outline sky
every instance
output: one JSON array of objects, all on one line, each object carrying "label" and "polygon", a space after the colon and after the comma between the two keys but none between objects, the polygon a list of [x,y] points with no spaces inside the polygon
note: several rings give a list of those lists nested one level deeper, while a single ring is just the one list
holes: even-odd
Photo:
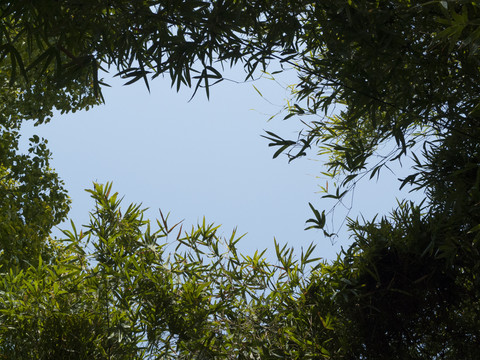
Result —
[{"label": "sky", "polygon": [[[106,80],[113,86],[103,90],[106,103],[91,110],[62,115],[56,114],[50,123],[34,127],[28,124],[22,128],[23,140],[34,134],[46,138],[53,157],[51,164],[63,180],[72,200],[71,218],[77,226],[88,223],[88,212],[92,210],[94,203],[85,189],[91,188],[93,182],[113,182],[113,190],[124,196],[124,207],[133,201],[149,208],[147,215],[152,220],[159,217],[159,208],[164,214],[169,213],[172,223],[182,220],[187,229],[204,218],[207,222],[222,225],[220,233],[228,237],[233,229],[237,227],[237,234],[246,234],[239,244],[240,251],[246,254],[267,248],[267,256],[274,256],[273,238],[281,244],[293,245],[297,254],[312,243],[317,245],[316,256],[329,260],[334,259],[339,250],[351,243],[345,226],[339,228],[346,216],[371,218],[376,214],[387,214],[396,204],[396,199],[412,196],[405,192],[399,192],[397,179],[402,173],[384,173],[379,180],[364,181],[357,186],[353,197],[347,199],[346,204],[350,210],[340,205],[328,222],[330,229],[339,230],[339,236],[333,243],[317,230],[304,231],[306,220],[313,216],[307,203],[312,202],[318,210],[330,210],[334,204],[321,198],[320,186],[325,186],[327,179],[321,175],[324,159],[319,158],[313,149],[307,156],[289,163],[285,155],[272,160],[275,150],[268,147],[269,140],[261,137],[265,130],[272,131],[285,138],[295,138],[301,127],[300,119],[293,117],[284,121],[282,114],[268,121],[271,116],[281,111],[289,95],[288,86],[296,81],[295,73],[290,70],[275,81],[265,78],[242,84],[243,72],[236,70],[227,76],[237,81],[224,81],[212,87],[209,101],[201,89],[192,100],[193,89],[184,88],[178,93],[170,87],[170,79],[160,77],[152,81],[150,94],[142,81],[125,87],[118,78]],[[68,228],[69,224],[62,224],[59,228]]]}]

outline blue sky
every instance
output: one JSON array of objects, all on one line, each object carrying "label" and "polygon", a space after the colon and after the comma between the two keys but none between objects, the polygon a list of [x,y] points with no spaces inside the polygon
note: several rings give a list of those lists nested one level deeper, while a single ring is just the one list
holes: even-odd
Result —
[{"label": "blue sky", "polygon": [[[341,247],[350,244],[344,228],[334,245],[318,231],[304,231],[305,220],[312,216],[307,202],[312,202],[319,210],[332,208],[332,203],[321,199],[319,185],[325,185],[326,179],[321,177],[322,161],[312,150],[308,155],[289,164],[285,156],[272,160],[274,150],[268,147],[268,141],[260,136],[266,130],[273,131],[286,138],[294,138],[301,127],[299,119],[291,118],[284,122],[281,115],[268,122],[270,116],[280,111],[290,93],[284,88],[295,80],[294,71],[286,74],[279,83],[266,79],[240,84],[228,81],[215,85],[211,90],[210,101],[201,90],[191,101],[192,89],[184,88],[178,93],[170,87],[170,78],[158,78],[151,82],[151,94],[147,91],[143,83],[125,86],[117,79],[108,81],[113,87],[104,89],[106,104],[87,111],[64,115],[56,115],[50,123],[34,128],[28,125],[23,128],[24,138],[34,133],[47,138],[53,155],[52,165],[64,180],[73,202],[70,216],[77,226],[88,222],[88,213],[94,204],[84,189],[91,187],[93,181],[104,183],[112,180],[114,190],[125,196],[124,205],[134,202],[149,208],[148,215],[152,220],[158,217],[158,209],[170,214],[172,221],[184,220],[186,227],[203,220],[222,225],[222,232],[228,236],[236,226],[239,234],[248,233],[239,244],[241,252],[250,253],[256,249],[269,248],[269,255],[273,255],[273,237],[282,244],[288,243],[299,250],[313,242],[317,245],[317,256],[332,260]],[[365,181],[356,188],[350,213],[340,205],[336,210],[333,225],[337,228],[347,214],[353,218],[362,213],[368,219],[377,213],[386,214],[396,205],[395,198],[408,196],[397,191],[398,183],[394,180],[401,175],[384,173],[380,181]],[[244,75],[240,72],[232,72],[232,77],[241,80]],[[263,99],[253,86],[262,93]]]}]

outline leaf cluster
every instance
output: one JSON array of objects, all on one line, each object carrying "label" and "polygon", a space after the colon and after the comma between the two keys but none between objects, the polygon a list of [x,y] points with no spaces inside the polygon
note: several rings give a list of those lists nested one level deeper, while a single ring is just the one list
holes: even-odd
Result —
[{"label": "leaf cluster", "polygon": [[[299,358],[322,358],[328,355],[325,345],[332,329],[314,323],[315,314],[302,305],[306,288],[306,275],[312,270],[309,264],[318,264],[318,259],[311,257],[315,247],[308,248],[297,261],[292,250],[275,244],[278,264],[269,264],[262,253],[256,253],[251,257],[238,254],[236,245],[240,239],[234,232],[228,239],[217,236],[218,227],[204,223],[184,232],[179,224],[170,226],[167,215],[157,222],[158,230],[153,232],[140,207],[131,204],[123,214],[117,194],[111,194],[111,184],[106,186],[96,185],[90,192],[97,204],[85,231],[65,231],[66,240],[58,244],[58,255],[53,263],[45,263],[41,258],[25,270],[5,269],[2,275],[2,302],[0,308],[1,328],[0,353],[13,358],[43,358],[48,357],[109,359],[146,358]],[[86,253],[86,244],[93,245],[92,254]],[[172,245],[176,246],[173,252],[167,252]]]}]

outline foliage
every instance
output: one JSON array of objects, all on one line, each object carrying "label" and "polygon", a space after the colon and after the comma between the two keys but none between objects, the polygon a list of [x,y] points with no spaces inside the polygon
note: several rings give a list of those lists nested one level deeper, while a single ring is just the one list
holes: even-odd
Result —
[{"label": "foliage", "polygon": [[16,100],[17,94],[13,89],[2,89],[2,97],[5,101],[2,105],[2,112],[0,116],[0,247],[0,264],[24,267],[26,262],[35,263],[41,253],[48,258],[44,244],[53,226],[59,224],[66,216],[69,206],[69,201],[61,181],[55,172],[49,168],[50,153],[46,145],[46,140],[33,136],[30,140],[29,148],[26,154],[19,151],[19,144],[21,121],[20,109]]},{"label": "foliage", "polygon": [[[478,18],[478,7],[475,2],[461,2],[357,1],[345,1],[339,0],[306,8],[303,31],[298,40],[304,49],[297,64],[300,79],[294,90],[294,102],[287,107],[289,117],[297,115],[305,118],[309,115],[317,116],[314,121],[306,122],[307,127],[298,140],[271,139],[271,144],[289,152],[290,160],[303,155],[310,146],[319,145],[319,153],[330,155],[328,175],[334,177],[344,174],[340,186],[347,189],[366,172],[375,177],[390,160],[400,159],[428,136],[441,137],[447,133],[459,133],[464,123],[475,120],[478,101],[478,45],[480,40],[476,25]],[[396,148],[386,153],[381,151],[395,139]],[[340,191],[333,196],[341,198],[346,192]],[[339,110],[333,115],[329,115],[336,106]],[[456,29],[455,36],[449,35]]]},{"label": "foliage", "polygon": [[[159,230],[152,232],[139,207],[131,204],[123,214],[117,194],[110,194],[111,186],[96,185],[90,192],[97,203],[86,232],[64,231],[68,239],[58,245],[58,255],[53,264],[47,264],[40,258],[38,263],[20,272],[3,273],[2,282],[0,353],[9,358],[80,358],[99,359],[166,358],[313,358],[327,354],[324,346],[331,330],[316,326],[316,336],[304,336],[312,331],[314,314],[299,305],[306,287],[304,274],[309,271],[308,264],[319,262],[311,257],[314,247],[308,248],[299,261],[293,258],[292,250],[277,245],[278,265],[269,264],[259,252],[252,257],[239,255],[235,247],[239,239],[233,232],[229,239],[217,236],[218,228],[204,222],[184,233],[180,224],[170,226],[166,217],[157,223]],[[91,256],[84,254],[85,243],[91,243],[95,249]],[[166,252],[171,245],[176,247],[172,252]]]},{"label": "foliage", "polygon": [[[69,207],[69,200],[62,182],[49,165],[51,154],[47,147],[47,140],[34,136],[30,138],[28,148],[24,151],[19,149],[21,125],[27,120],[31,120],[38,124],[48,121],[55,107],[63,112],[87,108],[97,102],[94,98],[79,100],[84,97],[76,86],[72,86],[67,91],[59,93],[59,90],[50,79],[40,80],[33,86],[21,81],[11,86],[6,86],[0,89],[0,199],[0,264],[25,267],[27,262],[36,263],[40,254],[48,259],[51,255],[45,245],[48,240],[52,228],[66,218]],[[7,83],[10,68],[0,65],[0,77],[3,83]]]},{"label": "foliage", "polygon": [[[1,9],[2,33],[1,41],[3,58],[9,57],[9,64],[12,70],[10,78],[13,83],[20,77],[28,79],[51,74],[51,78],[68,89],[72,81],[84,86],[87,94],[91,89],[98,96],[103,84],[98,75],[99,70],[114,67],[118,75],[129,80],[127,84],[143,79],[148,86],[147,75],[151,73],[156,77],[162,74],[168,74],[177,89],[182,85],[192,86],[192,79],[197,81],[196,87],[205,86],[208,94],[209,85],[222,79],[220,71],[214,66],[214,62],[233,64],[244,60],[250,77],[258,65],[265,66],[272,48],[281,44],[280,52],[294,47],[294,37],[291,32],[285,33],[279,23],[272,24],[269,19],[276,16],[284,17],[293,28],[298,28],[300,23],[296,18],[296,2],[248,1],[160,1],[156,0],[140,1],[115,0],[107,2],[95,0],[81,1],[71,0],[59,2],[54,0],[35,2],[22,0],[3,4]],[[21,52],[18,48],[24,49],[27,43],[27,52]]]},{"label": "foliage", "polygon": [[[0,193],[1,298],[0,302],[0,355],[7,358],[70,358],[118,359],[144,358],[440,359],[478,358],[479,300],[480,176],[479,163],[479,6],[476,1],[338,0],[319,2],[302,0],[148,1],[18,1],[1,4],[0,75],[5,85],[1,90]],[[423,204],[400,203],[390,216],[363,222],[349,220],[353,243],[329,264],[312,258],[313,246],[296,260],[291,250],[276,244],[277,264],[268,263],[261,252],[249,257],[236,252],[237,237],[220,238],[215,227],[204,222],[186,232],[163,217],[154,232],[139,206],[132,205],[122,214],[117,194],[111,194],[111,186],[96,185],[90,192],[96,203],[88,228],[66,232],[62,243],[49,238],[51,228],[67,216],[68,200],[59,178],[48,166],[49,154],[44,141],[33,136],[28,155],[17,152],[19,131],[23,120],[32,119],[38,124],[48,121],[52,110],[77,111],[101,102],[100,69],[113,69],[129,83],[167,74],[176,86],[206,87],[222,80],[223,65],[243,62],[248,79],[275,60],[296,68],[299,74],[285,118],[299,117],[306,127],[294,141],[268,131],[265,136],[276,149],[274,158],[285,152],[292,161],[313,148],[329,157],[325,174],[337,180],[339,187],[324,196],[340,200],[363,176],[377,177],[390,161],[413,157],[413,172],[398,184],[426,192]],[[310,204],[315,217],[307,221],[309,228],[324,229],[327,215]]]},{"label": "foliage", "polygon": [[[470,261],[478,258],[478,245],[461,246],[459,254],[448,254],[450,242],[461,240],[445,234],[437,219],[422,216],[419,209],[412,204],[402,203],[391,217],[362,224],[351,222],[355,242],[337,262],[339,267],[331,275],[339,288],[335,306],[337,327],[346,357],[354,359],[358,358],[373,359],[384,357],[391,359],[433,359],[438,358],[453,359],[458,358],[475,359],[478,349],[478,339],[477,335],[479,298],[476,285],[478,281],[478,266]],[[322,294],[315,293],[318,300]]]}]

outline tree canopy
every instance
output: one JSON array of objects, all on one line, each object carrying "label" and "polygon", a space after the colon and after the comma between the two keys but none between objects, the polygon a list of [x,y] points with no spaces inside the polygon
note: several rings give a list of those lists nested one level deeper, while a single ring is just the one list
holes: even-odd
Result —
[{"label": "tree canopy", "polygon": [[[0,75],[2,79],[0,127],[0,294],[0,356],[15,359],[71,358],[118,359],[172,358],[413,359],[477,359],[480,323],[479,269],[480,209],[480,96],[479,85],[480,5],[471,1],[375,1],[371,0],[295,1],[246,0],[188,1],[33,1],[20,0],[1,4]],[[247,79],[255,76],[257,69],[268,71],[271,64],[294,67],[299,73],[284,117],[302,121],[306,128],[293,141],[271,132],[264,134],[276,151],[274,157],[286,154],[290,161],[313,151],[330,156],[325,171],[339,186],[325,196],[340,200],[361,177],[377,177],[390,162],[410,157],[415,162],[410,174],[397,184],[426,194],[421,205],[401,201],[391,214],[364,221],[348,220],[353,243],[328,264],[312,257],[313,245],[295,259],[293,250],[276,243],[277,264],[268,263],[261,251],[249,256],[236,251],[237,236],[219,237],[215,226],[203,223],[187,231],[163,217],[153,226],[136,204],[121,212],[120,201],[109,185],[96,184],[90,192],[96,203],[88,227],[64,231],[65,240],[51,239],[50,230],[67,216],[69,200],[60,178],[49,166],[50,155],[45,141],[33,136],[28,154],[18,152],[20,124],[29,119],[41,124],[47,121],[55,108],[63,112],[85,110],[102,102],[102,71],[113,71],[130,83],[167,75],[178,90],[182,85],[205,90],[222,79],[223,67],[243,63]],[[306,220],[309,228],[325,230],[325,215],[310,204],[314,218]]]}]

